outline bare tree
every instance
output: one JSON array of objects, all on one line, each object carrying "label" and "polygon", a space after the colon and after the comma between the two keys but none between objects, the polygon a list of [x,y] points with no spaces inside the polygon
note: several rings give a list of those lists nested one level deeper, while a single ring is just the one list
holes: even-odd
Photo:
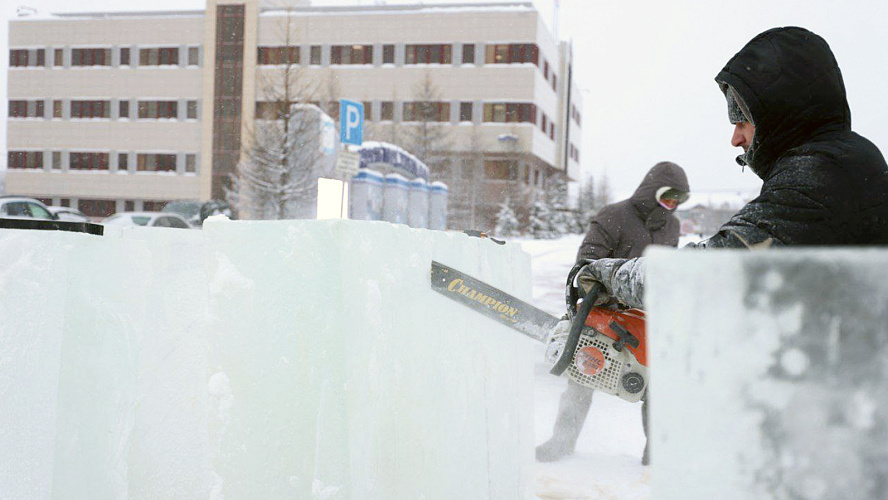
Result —
[{"label": "bare tree", "polygon": [[441,122],[449,122],[449,104],[441,102],[442,96],[440,89],[433,81],[429,72],[426,72],[424,79],[414,87],[414,101],[404,104],[405,121],[413,122],[410,126],[404,127],[403,138],[405,148],[422,161],[432,170],[439,168],[446,158],[448,153],[452,150],[452,143],[448,129]]},{"label": "bare tree", "polygon": [[295,45],[292,14],[289,10],[281,28],[282,47],[269,48],[272,52],[269,56],[277,66],[273,69],[260,74],[258,81],[261,97],[257,104],[255,121],[247,127],[244,156],[238,165],[228,196],[229,202],[236,207],[239,213],[247,213],[256,218],[280,219],[300,216],[299,203],[313,203],[312,194],[316,193],[317,171],[323,155],[319,146],[320,134],[320,109],[306,103],[317,94],[317,88],[303,76],[298,63],[298,45]]}]

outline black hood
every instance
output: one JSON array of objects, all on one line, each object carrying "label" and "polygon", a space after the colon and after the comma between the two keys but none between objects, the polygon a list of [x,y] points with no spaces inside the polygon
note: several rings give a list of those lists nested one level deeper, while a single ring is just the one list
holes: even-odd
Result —
[{"label": "black hood", "polygon": [[715,79],[725,92],[726,84],[734,89],[748,108],[755,130],[753,146],[746,154],[738,157],[738,164],[748,164],[761,179],[766,178],[774,161],[791,149],[825,134],[850,130],[851,120],[842,75],[835,58],[826,41],[819,36],[803,28],[788,27],[771,29],[755,37],[731,58]]},{"label": "black hood", "polygon": [[661,228],[665,223],[666,219],[672,212],[660,206],[656,199],[656,191],[664,186],[680,190],[689,193],[689,186],[686,174],[680,166],[672,162],[664,161],[656,164],[649,171],[630,199],[633,205],[641,218],[646,221],[646,227],[651,230]]}]

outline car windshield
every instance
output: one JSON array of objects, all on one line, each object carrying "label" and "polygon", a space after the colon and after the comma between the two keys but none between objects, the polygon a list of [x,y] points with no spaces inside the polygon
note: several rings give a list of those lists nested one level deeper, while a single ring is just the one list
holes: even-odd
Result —
[{"label": "car windshield", "polygon": [[200,210],[201,203],[195,202],[173,202],[175,203],[170,203],[163,207],[162,211],[176,213],[182,215],[183,217],[190,218],[197,216]]},{"label": "car windshield", "polygon": [[137,225],[142,226],[146,226],[151,219],[151,217],[149,216],[132,216],[131,218],[133,222]]}]

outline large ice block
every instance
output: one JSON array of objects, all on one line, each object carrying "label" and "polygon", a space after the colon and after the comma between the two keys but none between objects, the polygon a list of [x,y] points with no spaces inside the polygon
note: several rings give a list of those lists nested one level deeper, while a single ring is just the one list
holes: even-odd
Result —
[{"label": "large ice block", "polygon": [[658,500],[733,499],[871,499],[888,497],[888,270],[888,251],[875,249],[781,250],[763,251],[651,251],[647,263],[648,342],[652,370],[651,401],[653,482],[652,497]]},{"label": "large ice block", "polygon": [[110,227],[105,236],[0,230],[0,426],[0,499],[228,499],[280,498],[375,499],[530,498],[528,468],[533,464],[532,380],[536,349],[533,342],[429,290],[430,261],[439,260],[526,300],[530,297],[530,259],[517,245],[502,246],[463,234],[414,229],[382,222],[330,221],[247,222],[210,219],[201,231]]}]

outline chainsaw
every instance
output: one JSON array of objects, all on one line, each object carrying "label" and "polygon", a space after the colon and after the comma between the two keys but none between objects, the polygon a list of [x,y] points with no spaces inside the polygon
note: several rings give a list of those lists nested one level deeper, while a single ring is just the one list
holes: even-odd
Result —
[{"label": "chainsaw", "polygon": [[560,319],[479,280],[434,260],[431,267],[431,283],[432,289],[460,303],[545,345],[545,359],[551,366],[550,373],[557,376],[565,375],[578,384],[611,394],[630,402],[638,402],[644,395],[648,385],[648,372],[646,354],[645,315],[641,310],[592,306],[600,290],[600,284],[596,284],[580,299],[581,288],[574,281],[583,264],[577,264],[568,275],[565,291],[567,314]]}]

